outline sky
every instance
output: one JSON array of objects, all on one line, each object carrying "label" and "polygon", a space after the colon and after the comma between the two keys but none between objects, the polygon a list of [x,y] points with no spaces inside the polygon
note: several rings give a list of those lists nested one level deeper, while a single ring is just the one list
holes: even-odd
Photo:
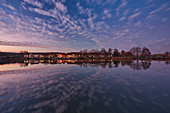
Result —
[{"label": "sky", "polygon": [[166,51],[170,51],[170,0],[0,0],[0,50],[5,52],[9,51],[14,52],[18,52],[22,50],[26,50],[29,52],[38,52],[36,51],[45,52],[63,52],[78,51],[86,49],[91,50],[91,49],[112,48],[117,48],[120,52],[120,50],[124,50],[128,51],[131,48],[136,46],[149,48],[152,53],[163,53]]}]

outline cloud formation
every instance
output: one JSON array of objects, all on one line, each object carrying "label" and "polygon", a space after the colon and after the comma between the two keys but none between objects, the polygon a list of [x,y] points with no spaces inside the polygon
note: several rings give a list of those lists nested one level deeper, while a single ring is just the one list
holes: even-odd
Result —
[{"label": "cloud formation", "polygon": [[[109,47],[121,49],[128,49],[132,46],[139,45],[143,46],[150,41],[156,36],[158,40],[159,39],[164,38],[169,38],[170,34],[164,30],[169,28],[169,24],[168,22],[170,18],[169,12],[170,2],[166,0],[162,2],[150,0],[148,1],[139,1],[141,2],[126,0],[92,0],[80,1],[74,0],[70,1],[62,0],[23,0],[14,2],[2,0],[0,6],[0,38],[1,44],[5,44],[4,39],[8,42],[7,45],[26,46],[30,45],[35,46],[36,44],[40,45],[44,45],[57,47],[61,51],[65,48],[71,48],[72,50],[89,49],[97,48],[99,49],[103,47],[107,48]],[[164,35],[155,35],[157,33]],[[30,42],[28,45],[24,42]],[[162,25],[163,27],[159,26]]]},{"label": "cloud formation", "polygon": [[43,45],[39,43],[31,42],[19,42],[5,41],[0,41],[0,45],[7,46],[15,46],[28,47],[34,47],[47,48],[46,45]]}]

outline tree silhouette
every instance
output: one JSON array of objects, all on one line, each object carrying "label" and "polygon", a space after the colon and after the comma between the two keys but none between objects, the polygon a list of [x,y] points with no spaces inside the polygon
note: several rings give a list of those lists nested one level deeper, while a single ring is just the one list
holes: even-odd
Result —
[{"label": "tree silhouette", "polygon": [[123,49],[121,52],[121,56],[124,57],[126,57],[126,53]]},{"label": "tree silhouette", "polygon": [[139,57],[141,54],[141,48],[139,47],[134,47],[130,49],[131,54],[135,57]]},{"label": "tree silhouette", "polygon": [[97,49],[93,49],[89,52],[92,53],[98,53],[100,51]]},{"label": "tree silhouette", "polygon": [[133,56],[131,52],[127,52],[126,55],[126,57],[132,57]]},{"label": "tree silhouette", "polygon": [[149,56],[151,55],[151,53],[149,49],[145,47],[143,47],[142,52],[142,56],[146,56],[144,57]]},{"label": "tree silhouette", "polygon": [[119,57],[120,55],[119,51],[116,49],[114,49],[113,57]]},{"label": "tree silhouette", "polygon": [[103,54],[106,54],[106,49],[104,48],[102,48],[100,52]]},{"label": "tree silhouette", "polygon": [[112,53],[112,49],[110,47],[108,50],[109,55],[113,54]]},{"label": "tree silhouette", "polygon": [[102,48],[100,52],[102,53],[100,54],[102,54],[106,57],[107,56],[107,52],[105,48]]},{"label": "tree silhouette", "polygon": [[169,53],[169,52],[167,50],[165,53],[167,57]]}]

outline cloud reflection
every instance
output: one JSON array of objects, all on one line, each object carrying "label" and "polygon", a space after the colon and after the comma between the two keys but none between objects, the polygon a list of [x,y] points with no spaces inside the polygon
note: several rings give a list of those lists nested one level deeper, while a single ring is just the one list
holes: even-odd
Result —
[{"label": "cloud reflection", "polygon": [[[71,112],[78,113],[86,112],[91,113],[98,113],[119,112],[123,113],[128,112],[134,112],[143,113],[143,111],[148,112],[161,112],[168,113],[169,105],[168,106],[169,92],[169,80],[169,76],[163,77],[163,73],[156,76],[151,72],[155,70],[151,68],[151,71],[134,71],[127,68],[121,68],[111,69],[107,68],[103,69],[99,68],[81,68],[78,66],[67,67],[67,65],[63,65],[50,65],[45,68],[33,69],[21,70],[16,71],[0,72],[0,109],[2,112],[42,112],[73,113]],[[134,62],[115,62],[122,65],[129,64],[134,65]],[[139,62],[137,66],[143,64]],[[147,103],[148,107],[144,107]],[[162,64],[160,67],[164,68]],[[160,81],[156,80],[160,79]]]}]

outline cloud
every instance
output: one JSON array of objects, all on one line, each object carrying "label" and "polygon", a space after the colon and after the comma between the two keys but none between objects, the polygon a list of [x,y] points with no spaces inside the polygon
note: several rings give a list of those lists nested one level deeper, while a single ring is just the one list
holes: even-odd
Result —
[{"label": "cloud", "polygon": [[78,9],[80,14],[82,14],[83,10],[83,8],[80,4],[80,2],[78,2],[77,1],[76,6]]},{"label": "cloud", "polygon": [[107,18],[111,18],[112,17],[112,13],[111,15],[110,10],[106,9],[104,11],[104,16],[105,14]]},{"label": "cloud", "polygon": [[43,8],[43,4],[40,2],[33,0],[24,0],[24,2],[32,5],[40,8]]},{"label": "cloud", "polygon": [[154,15],[149,15],[145,18],[148,19],[152,19],[156,16]]},{"label": "cloud", "polygon": [[78,10],[78,13],[80,14],[89,15],[87,16],[91,17],[92,12],[91,14],[92,11],[93,10],[87,7],[85,9],[82,5],[81,6],[79,1],[78,3],[77,1],[76,6]]},{"label": "cloud", "polygon": [[127,9],[126,9],[123,14],[125,17],[129,12],[131,10]]},{"label": "cloud", "polygon": [[167,8],[166,11],[170,11],[170,8]]},{"label": "cloud", "polygon": [[9,5],[7,7],[12,10],[16,10],[13,6]]},{"label": "cloud", "polygon": [[132,15],[129,17],[127,18],[130,20],[132,20],[141,14],[141,12],[137,12],[139,13],[136,13]]},{"label": "cloud", "polygon": [[135,23],[135,27],[137,27],[141,26],[142,23],[143,22],[139,21]]},{"label": "cloud", "polygon": [[[0,39],[7,39],[14,42],[19,42],[21,39],[23,43],[19,44],[12,44],[15,45],[23,45],[27,42],[36,42],[41,44],[45,44],[46,46],[50,46],[50,45],[59,49],[65,48],[94,47],[125,47],[127,43],[130,46],[138,43],[141,39],[141,35],[140,31],[148,29],[153,29],[151,31],[155,30],[154,27],[157,28],[157,25],[154,25],[151,20],[164,21],[163,24],[167,23],[169,19],[166,15],[162,16],[156,15],[159,10],[153,11],[153,7],[146,7],[153,4],[146,4],[146,0],[140,2],[142,6],[135,6],[138,5],[137,1],[134,1],[134,7],[131,7],[132,4],[128,4],[128,0],[98,0],[74,1],[77,3],[71,3],[65,0],[26,0],[22,1],[18,1],[15,5],[11,3],[12,8],[10,6],[6,7],[0,7]],[[170,11],[169,10],[166,4],[161,6],[166,10],[160,10],[161,14],[166,13],[165,11]],[[154,6],[159,8],[160,4],[155,1]],[[144,20],[143,18],[150,13],[152,13]],[[15,8],[17,5],[17,10],[14,11],[11,9]],[[10,2],[2,2],[5,4],[10,4]]]},{"label": "cloud", "polygon": [[154,10],[149,13],[151,15],[160,11],[166,8],[166,6],[167,8],[170,2],[168,2],[163,4],[158,8],[159,9]]},{"label": "cloud", "polygon": [[10,9],[11,10],[15,11],[16,10],[13,6],[3,3],[2,2],[3,6],[4,6]]},{"label": "cloud", "polygon": [[111,10],[105,9],[104,12],[104,14],[108,14],[110,11]]},{"label": "cloud", "polygon": [[95,42],[99,47],[106,47],[102,44],[104,43],[100,43],[102,42],[97,38],[91,38],[91,40]]},{"label": "cloud", "polygon": [[0,24],[4,26],[8,26],[9,24],[9,23],[3,20],[0,20]]},{"label": "cloud", "polygon": [[119,20],[120,22],[126,19],[126,17],[121,17]]},{"label": "cloud", "polygon": [[145,3],[149,4],[153,1],[151,0],[147,0],[147,2]]},{"label": "cloud", "polygon": [[28,9],[33,12],[43,15],[53,17],[53,15],[48,11],[43,10],[38,8],[33,8],[29,7]]},{"label": "cloud", "polygon": [[162,21],[167,21],[167,18],[163,18]]},{"label": "cloud", "polygon": [[116,15],[118,16],[120,12],[121,9],[125,7],[126,7],[127,3],[127,1],[126,0],[122,0],[122,3],[118,6],[120,7],[116,8]]},{"label": "cloud", "polygon": [[57,8],[64,13],[67,13],[67,7],[65,6],[60,2],[56,2],[55,4],[56,8]]},{"label": "cloud", "polygon": [[159,8],[149,13],[150,15],[162,10],[162,8]]},{"label": "cloud", "polygon": [[0,45],[11,46],[19,46],[30,47],[34,47],[47,48],[46,45],[40,43],[32,42],[20,42],[6,41],[0,41]]},{"label": "cloud", "polygon": [[149,29],[151,29],[155,28],[155,26],[150,26]]},{"label": "cloud", "polygon": [[145,45],[150,48],[152,52],[152,53],[156,54],[154,53],[163,53],[167,51],[170,51],[169,47],[170,43],[170,40],[165,38],[161,38],[163,39],[153,39],[149,41],[147,41],[149,42]]}]

